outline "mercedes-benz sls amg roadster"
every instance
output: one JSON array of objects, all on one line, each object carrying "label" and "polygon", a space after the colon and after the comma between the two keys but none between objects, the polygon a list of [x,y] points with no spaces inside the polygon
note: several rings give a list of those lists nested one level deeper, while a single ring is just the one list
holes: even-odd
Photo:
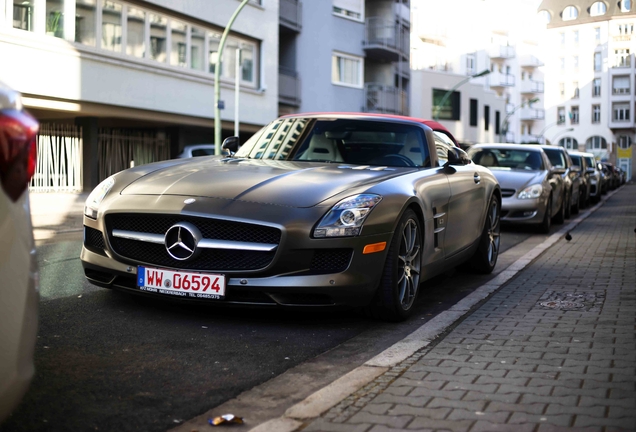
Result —
[{"label": "mercedes-benz sls amg roadster", "polygon": [[501,192],[496,179],[488,169],[472,163],[447,130],[439,123],[406,117],[368,114],[323,113],[282,116],[263,128],[240,146],[236,137],[228,137],[223,144],[225,155],[164,161],[128,169],[103,180],[86,199],[84,221],[84,241],[81,258],[87,279],[94,284],[148,296],[172,297],[228,305],[307,307],[349,306],[359,308],[379,319],[397,321],[409,317],[422,281],[467,261],[477,272],[488,273],[494,269],[499,251]]}]

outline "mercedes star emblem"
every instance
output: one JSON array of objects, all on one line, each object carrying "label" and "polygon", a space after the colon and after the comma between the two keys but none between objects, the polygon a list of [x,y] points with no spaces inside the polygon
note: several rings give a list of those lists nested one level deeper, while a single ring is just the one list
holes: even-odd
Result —
[{"label": "mercedes star emblem", "polygon": [[198,253],[197,246],[202,237],[201,232],[193,224],[186,222],[179,222],[170,227],[166,233],[164,242],[168,254],[175,259],[181,261],[187,260],[195,257]]}]

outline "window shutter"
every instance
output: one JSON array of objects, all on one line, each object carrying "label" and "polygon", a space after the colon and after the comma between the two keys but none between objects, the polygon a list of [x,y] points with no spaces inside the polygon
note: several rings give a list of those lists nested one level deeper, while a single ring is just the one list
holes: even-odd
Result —
[{"label": "window shutter", "polygon": [[333,7],[339,8],[348,11],[353,12],[363,17],[363,2],[360,0],[333,0]]}]

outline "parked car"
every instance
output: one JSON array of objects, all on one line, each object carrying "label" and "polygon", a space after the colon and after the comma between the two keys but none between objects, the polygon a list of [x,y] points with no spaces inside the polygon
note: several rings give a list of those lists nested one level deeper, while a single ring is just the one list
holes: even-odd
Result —
[{"label": "parked car", "polygon": [[555,223],[563,223],[565,218],[565,209],[567,205],[562,170],[554,169],[541,146],[535,146],[511,144],[479,144],[471,147],[468,154],[475,163],[489,168],[498,180],[502,191],[502,208],[501,219],[502,223],[527,224],[535,224],[540,232],[548,233],[553,219]]},{"label": "parked car", "polygon": [[226,139],[223,146],[231,155],[159,162],[126,170],[104,180],[87,199],[84,218],[85,240],[80,257],[88,280],[96,285],[148,296],[170,297],[219,304],[239,304],[269,306],[320,307],[344,305],[363,308],[372,316],[387,320],[403,320],[411,314],[421,281],[468,260],[477,272],[490,273],[496,264],[499,246],[500,189],[490,170],[473,164],[448,131],[437,123],[399,116],[325,113],[321,114],[283,116],[260,130],[239,149],[237,136]]},{"label": "parked car", "polygon": [[38,276],[27,186],[35,170],[37,121],[23,110],[21,99],[19,94],[0,81],[0,239],[0,342],[0,424],[17,405],[26,391],[34,374],[33,358],[36,339],[39,294],[37,284]]},{"label": "parked car", "polygon": [[608,172],[608,189],[613,190],[617,188],[620,184],[620,179],[618,171],[614,165],[608,162],[603,162],[603,166],[604,165]]},{"label": "parked car", "polygon": [[565,209],[565,217],[570,218],[572,214],[579,214],[579,199],[581,179],[580,169],[574,165],[570,157],[565,148],[558,146],[553,146],[545,145],[541,147],[548,157],[552,165],[556,169],[555,171],[560,173],[564,181],[565,199],[566,204]]},{"label": "parked car", "polygon": [[591,202],[596,203],[600,201],[602,193],[602,188],[603,176],[602,171],[598,169],[597,162],[595,158],[594,154],[585,152],[583,156],[586,160],[588,166],[587,170],[590,176],[590,198]]},{"label": "parked car", "polygon": [[609,186],[609,171],[601,162],[597,162],[596,164],[597,168],[601,174],[601,193],[602,195],[607,193]]},{"label": "parked car", "polygon": [[585,158],[583,157],[583,153],[576,151],[568,151],[569,154],[575,166],[579,167],[581,175],[581,182],[580,205],[581,208],[584,208],[588,206],[590,202],[591,178],[590,174],[588,170],[589,165]]},{"label": "parked car", "polygon": [[195,145],[191,145],[185,146],[183,150],[176,158],[186,158],[202,156],[209,156],[215,154],[215,144],[197,144]]}]

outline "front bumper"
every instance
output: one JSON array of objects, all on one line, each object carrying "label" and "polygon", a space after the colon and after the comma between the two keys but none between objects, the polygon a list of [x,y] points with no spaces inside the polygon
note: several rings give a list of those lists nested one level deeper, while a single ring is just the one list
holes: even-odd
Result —
[{"label": "front bumper", "polygon": [[543,198],[531,199],[524,199],[522,200],[515,197],[502,198],[501,221],[502,223],[513,224],[537,224],[543,221],[547,209]]}]

